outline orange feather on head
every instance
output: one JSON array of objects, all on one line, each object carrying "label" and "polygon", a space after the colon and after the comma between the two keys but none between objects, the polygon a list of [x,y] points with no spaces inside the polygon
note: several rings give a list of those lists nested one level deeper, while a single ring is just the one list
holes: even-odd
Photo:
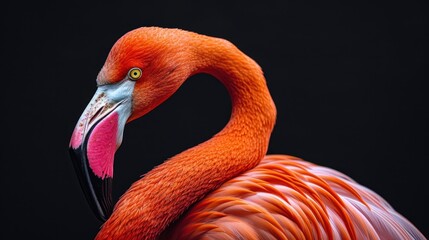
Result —
[{"label": "orange feather on head", "polygon": [[145,114],[157,106],[171,96],[186,79],[192,70],[190,66],[186,64],[192,57],[188,52],[182,51],[184,46],[180,41],[173,41],[176,34],[165,32],[158,28],[140,28],[126,34],[117,41],[112,48],[108,56],[104,65],[98,75],[97,80],[98,84],[110,84],[122,81],[132,67],[137,67],[143,70],[141,78],[145,80],[136,83],[133,99],[133,112],[129,120],[130,121],[139,117]]}]

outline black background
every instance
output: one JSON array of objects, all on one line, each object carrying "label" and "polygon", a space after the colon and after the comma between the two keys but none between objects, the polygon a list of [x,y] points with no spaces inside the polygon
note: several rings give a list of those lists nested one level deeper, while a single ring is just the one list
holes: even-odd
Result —
[{"label": "black background", "polygon": [[[20,239],[30,236],[39,239],[90,239],[95,235],[100,225],[91,212],[80,189],[67,152],[71,133],[80,115],[96,89],[95,78],[114,42],[127,31],[142,26],[176,27],[230,40],[262,66],[278,110],[278,120],[271,139],[269,153],[285,153],[340,170],[381,195],[428,237],[429,229],[427,222],[429,196],[427,176],[428,146],[428,87],[428,9],[424,1],[354,3],[314,1],[241,2],[167,1],[147,1],[81,4],[71,3],[43,4],[37,1],[26,3],[3,3],[1,18],[2,93],[1,134],[1,197],[0,212],[2,220],[0,234],[0,239]],[[223,127],[229,118],[230,104],[226,91],[214,78],[206,75],[191,77],[171,99],[146,116],[127,125],[122,146],[116,155],[114,187],[116,199],[141,175],[173,155],[209,138]]]}]

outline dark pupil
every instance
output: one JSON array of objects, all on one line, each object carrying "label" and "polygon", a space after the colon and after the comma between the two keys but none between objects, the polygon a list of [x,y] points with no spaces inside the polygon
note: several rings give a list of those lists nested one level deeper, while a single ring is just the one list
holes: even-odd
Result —
[{"label": "dark pupil", "polygon": [[137,76],[137,72],[134,72],[133,75],[136,76]]}]

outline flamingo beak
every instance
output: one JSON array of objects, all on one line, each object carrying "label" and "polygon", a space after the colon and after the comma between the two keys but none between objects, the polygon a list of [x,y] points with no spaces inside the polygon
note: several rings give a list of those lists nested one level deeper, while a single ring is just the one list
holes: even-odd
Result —
[{"label": "flamingo beak", "polygon": [[79,120],[75,128],[71,138],[69,152],[82,189],[89,204],[98,219],[105,222],[111,214],[113,209],[111,189],[112,189],[113,169],[114,155],[121,143],[125,124],[131,114],[132,94],[134,87],[135,81],[124,80],[116,84],[106,85],[99,86],[94,96],[86,108]]}]

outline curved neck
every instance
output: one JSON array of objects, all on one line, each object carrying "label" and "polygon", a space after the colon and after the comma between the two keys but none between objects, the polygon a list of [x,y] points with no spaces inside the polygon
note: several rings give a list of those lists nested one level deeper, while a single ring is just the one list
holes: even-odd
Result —
[{"label": "curved neck", "polygon": [[98,239],[153,239],[157,237],[190,206],[226,181],[257,165],[265,154],[267,150],[270,135],[273,128],[276,116],[276,111],[260,67],[252,60],[227,41],[219,39],[198,35],[198,41],[190,41],[189,49],[193,51],[194,58],[189,61],[194,70],[191,74],[204,73],[211,74],[223,83],[231,96],[232,104],[232,111],[230,120],[223,130],[209,140],[179,154],[149,172],[141,179],[133,184],[118,202],[112,215],[105,224],[97,236]]},{"label": "curved neck", "polygon": [[[195,73],[205,72],[212,75],[222,82],[228,91],[231,98],[232,106],[232,111],[230,121],[220,133],[225,133],[238,130],[248,138],[262,139],[270,137],[274,124],[276,116],[276,109],[269,92],[261,69],[257,63],[243,53],[227,40],[208,38],[198,43],[195,60]],[[242,130],[246,127],[246,130]]]}]

